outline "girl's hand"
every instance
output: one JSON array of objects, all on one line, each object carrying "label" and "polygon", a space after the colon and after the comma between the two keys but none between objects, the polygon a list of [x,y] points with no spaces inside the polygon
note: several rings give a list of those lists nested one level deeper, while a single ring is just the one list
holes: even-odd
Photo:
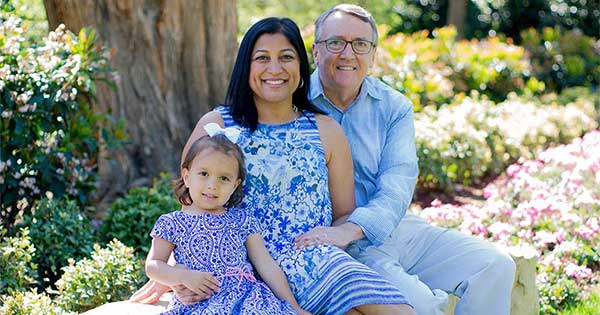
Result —
[{"label": "girl's hand", "polygon": [[210,298],[212,296],[205,294],[199,294],[183,285],[176,285],[172,287],[173,292],[180,302],[185,305],[192,305]]},{"label": "girl's hand", "polygon": [[220,286],[220,282],[215,278],[211,272],[204,272],[189,270],[188,272],[189,276],[186,276],[182,284],[196,293],[200,295],[211,297],[215,293],[219,291]]}]

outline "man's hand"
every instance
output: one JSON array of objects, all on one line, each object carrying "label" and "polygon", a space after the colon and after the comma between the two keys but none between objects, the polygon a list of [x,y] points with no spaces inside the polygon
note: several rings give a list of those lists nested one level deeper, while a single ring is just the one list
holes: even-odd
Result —
[{"label": "man's hand", "polygon": [[300,249],[319,244],[329,244],[340,248],[344,250],[349,246],[352,241],[362,238],[364,235],[361,229],[355,223],[348,222],[338,226],[326,227],[316,227],[305,233],[299,236],[295,240],[295,249]]},{"label": "man's hand", "polygon": [[170,287],[159,283],[157,281],[149,280],[143,287],[138,290],[130,297],[129,301],[147,304],[153,304],[157,302],[163,294],[170,290]]}]

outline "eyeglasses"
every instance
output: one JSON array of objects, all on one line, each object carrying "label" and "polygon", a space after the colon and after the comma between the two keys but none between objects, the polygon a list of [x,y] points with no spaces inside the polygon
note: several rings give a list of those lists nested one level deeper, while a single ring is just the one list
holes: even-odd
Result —
[{"label": "eyeglasses", "polygon": [[373,42],[366,40],[359,39],[351,41],[347,41],[343,39],[329,39],[325,40],[318,41],[315,43],[319,44],[324,42],[327,50],[332,53],[339,53],[343,52],[348,44],[351,44],[352,50],[357,54],[368,54],[372,49],[375,46]]}]

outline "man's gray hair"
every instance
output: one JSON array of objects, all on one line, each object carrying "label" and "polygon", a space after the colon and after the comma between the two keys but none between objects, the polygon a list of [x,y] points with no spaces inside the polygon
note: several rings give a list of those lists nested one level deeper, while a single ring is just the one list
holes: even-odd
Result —
[{"label": "man's gray hair", "polygon": [[373,42],[376,47],[378,40],[378,32],[376,23],[370,12],[363,8],[357,5],[344,3],[337,5],[321,14],[318,18],[315,23],[315,41],[323,40],[320,37],[322,32],[322,28],[323,24],[328,17],[333,13],[340,12],[354,16],[365,22],[369,23],[371,27],[373,36]]}]

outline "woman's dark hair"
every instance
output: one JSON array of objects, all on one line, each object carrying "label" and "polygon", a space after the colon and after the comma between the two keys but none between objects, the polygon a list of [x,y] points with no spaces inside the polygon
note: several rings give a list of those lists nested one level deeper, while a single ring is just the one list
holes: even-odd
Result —
[{"label": "woman's dark hair", "polygon": [[[238,163],[238,177],[241,181],[224,206],[227,208],[239,206],[243,198],[243,191],[242,184],[246,176],[246,172],[243,153],[240,147],[236,144],[230,141],[225,135],[218,134],[213,136],[204,136],[195,141],[191,146],[184,159],[181,168],[185,168],[189,170],[192,162],[196,156],[206,149],[210,149],[218,151],[224,154],[235,158]],[[188,188],[186,187],[182,177],[181,176],[176,180],[174,182],[174,193],[179,202],[183,205],[191,205],[193,201]]]},{"label": "woman's dark hair", "polygon": [[232,73],[225,102],[227,106],[230,106],[231,115],[236,122],[241,125],[248,128],[252,131],[256,130],[258,121],[258,114],[253,97],[253,93],[249,84],[249,76],[252,59],[252,52],[255,44],[259,37],[265,34],[282,34],[288,39],[298,54],[300,67],[301,84],[294,92],[292,98],[293,103],[299,110],[325,114],[309,101],[308,94],[310,83],[310,73],[307,53],[298,27],[295,22],[288,18],[283,18],[269,17],[261,20],[252,25],[243,37]]}]

